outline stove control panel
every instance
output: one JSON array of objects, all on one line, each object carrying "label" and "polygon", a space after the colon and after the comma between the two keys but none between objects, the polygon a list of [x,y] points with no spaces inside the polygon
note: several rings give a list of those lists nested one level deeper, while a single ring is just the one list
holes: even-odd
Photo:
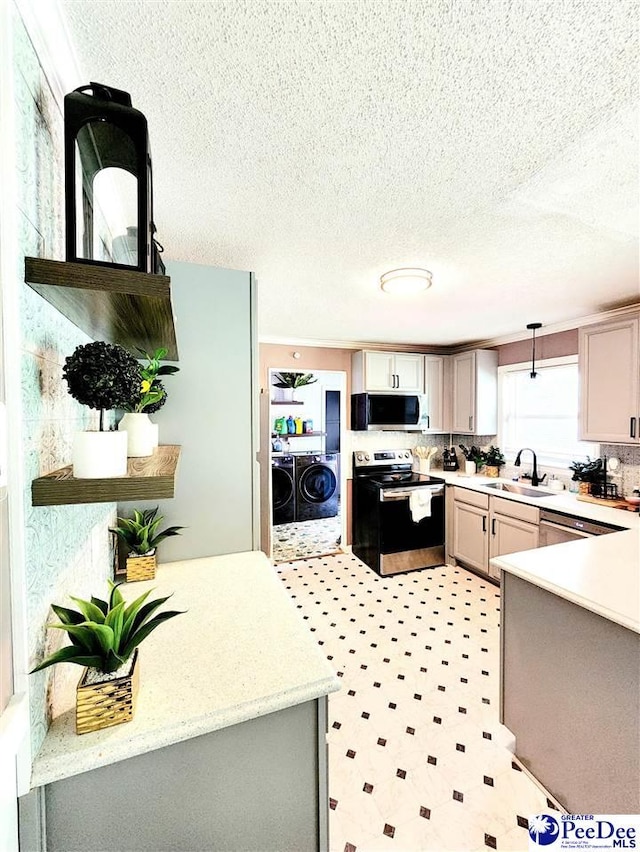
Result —
[{"label": "stove control panel", "polygon": [[354,468],[387,466],[397,464],[409,464],[412,460],[412,454],[411,450],[407,449],[403,450],[375,451],[358,451],[354,453]]}]

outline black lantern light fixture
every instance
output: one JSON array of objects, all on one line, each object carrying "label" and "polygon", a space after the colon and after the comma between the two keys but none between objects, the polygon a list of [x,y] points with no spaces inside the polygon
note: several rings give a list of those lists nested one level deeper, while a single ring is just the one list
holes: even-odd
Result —
[{"label": "black lantern light fixture", "polygon": [[526,324],[527,329],[532,331],[532,366],[530,374],[530,378],[534,379],[538,376],[535,370],[535,338],[536,330],[542,327],[542,324],[538,322]]},{"label": "black lantern light fixture", "polygon": [[154,237],[152,181],[152,169],[146,117],[133,107],[129,93],[101,84],[92,82],[64,96],[66,261],[96,264],[147,272],[165,272]]}]

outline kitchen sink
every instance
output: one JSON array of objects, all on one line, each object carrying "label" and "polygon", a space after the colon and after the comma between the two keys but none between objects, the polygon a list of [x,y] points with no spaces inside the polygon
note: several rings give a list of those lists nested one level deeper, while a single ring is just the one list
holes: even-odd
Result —
[{"label": "kitchen sink", "polygon": [[515,483],[494,482],[496,483],[487,483],[486,487],[523,496],[540,498],[545,497],[552,496],[549,492],[533,487],[525,486]]}]

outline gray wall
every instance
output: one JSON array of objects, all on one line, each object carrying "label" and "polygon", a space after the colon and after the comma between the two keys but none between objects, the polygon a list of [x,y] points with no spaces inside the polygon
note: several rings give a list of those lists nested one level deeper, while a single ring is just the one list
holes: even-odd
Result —
[{"label": "gray wall", "polygon": [[253,317],[253,281],[250,273],[179,262],[167,262],[167,272],[170,276],[181,372],[166,378],[167,402],[151,419],[159,425],[161,444],[178,444],[182,446],[175,497],[167,500],[121,504],[118,514],[127,514],[134,507],[159,505],[166,524],[187,526],[181,535],[165,540],[159,547],[159,561],[164,562],[250,550],[254,548],[254,495],[255,451],[253,439],[255,341]]}]

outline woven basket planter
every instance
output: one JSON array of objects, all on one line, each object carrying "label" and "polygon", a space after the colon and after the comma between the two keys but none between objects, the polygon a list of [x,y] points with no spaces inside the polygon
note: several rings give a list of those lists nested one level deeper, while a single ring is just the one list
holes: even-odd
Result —
[{"label": "woven basket planter", "polygon": [[155,549],[150,554],[142,555],[129,555],[126,559],[126,581],[130,582],[154,579],[156,574],[157,560]]},{"label": "woven basket planter", "polygon": [[578,484],[578,493],[582,495],[587,495],[591,494],[592,488],[592,483],[580,481]]},{"label": "woven basket planter", "polygon": [[138,652],[136,648],[133,657],[132,667],[128,675],[114,679],[97,683],[86,684],[88,670],[85,669],[76,691],[76,734],[84,734],[127,722],[133,718],[139,682]]},{"label": "woven basket planter", "polygon": [[500,474],[500,468],[496,466],[486,465],[484,471],[487,477],[498,478]]}]

